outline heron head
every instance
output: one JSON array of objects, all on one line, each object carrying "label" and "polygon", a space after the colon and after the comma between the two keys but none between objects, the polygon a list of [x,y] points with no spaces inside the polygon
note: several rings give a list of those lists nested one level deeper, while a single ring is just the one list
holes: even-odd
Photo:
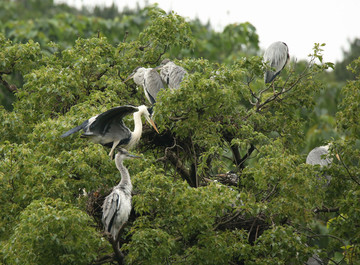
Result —
[{"label": "heron head", "polygon": [[138,107],[139,111],[142,114],[140,115],[144,115],[146,119],[149,123],[156,131],[159,135],[159,132],[154,122],[151,118],[150,112],[149,112],[147,107],[144,105],[142,105]]},{"label": "heron head", "polygon": [[171,60],[167,58],[163,60],[160,65],[164,66],[165,65],[170,62],[171,62]]},{"label": "heron head", "polygon": [[123,82],[124,83],[133,78],[135,80],[139,79],[136,77],[141,76],[143,77],[145,68],[141,67],[136,67],[133,71]]},{"label": "heron head", "polygon": [[165,59],[160,63],[161,64],[153,69],[157,70],[161,70],[167,63],[172,62],[168,59]]},{"label": "heron head", "polygon": [[117,150],[117,154],[115,155],[115,159],[118,160],[118,159],[122,160],[136,158],[142,158],[139,156],[133,155],[131,154],[125,149],[121,147],[117,147],[116,150]]}]

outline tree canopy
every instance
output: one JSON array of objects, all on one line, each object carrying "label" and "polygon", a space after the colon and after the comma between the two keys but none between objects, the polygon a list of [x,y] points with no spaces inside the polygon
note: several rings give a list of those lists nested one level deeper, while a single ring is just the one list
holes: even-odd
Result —
[{"label": "tree canopy", "polygon": [[[95,9],[96,16],[89,16],[89,10],[75,11],[64,5],[54,5],[52,1],[35,1],[2,1],[0,45],[0,76],[3,104],[0,108],[0,176],[1,202],[0,221],[1,259],[4,264],[295,264],[304,264],[314,255],[328,264],[356,264],[360,258],[360,217],[358,205],[360,198],[360,177],[358,173],[360,154],[359,76],[360,59],[355,59],[348,68],[356,78],[340,85],[328,70],[334,65],[322,59],[322,44],[315,43],[308,62],[292,62],[272,84],[264,85],[263,74],[267,66],[260,55],[256,30],[250,23],[228,25],[221,34],[197,21],[188,21],[174,12],[167,13],[155,6],[118,14],[115,6],[107,10]],[[64,132],[92,116],[117,106],[147,104],[143,91],[132,82],[123,82],[136,66],[157,67],[163,58],[169,58],[186,69],[188,74],[177,91],[166,89],[159,92],[154,111],[159,134],[146,125],[140,142],[134,151],[144,159],[125,162],[134,185],[133,210],[120,238],[124,260],[119,260],[103,232],[101,221],[101,205],[104,198],[121,178],[105,147],[81,139],[77,133],[67,138],[59,138]],[[329,156],[333,158],[332,166],[325,168],[305,164],[306,153],[315,146],[332,142]],[[32,17],[30,13],[41,2],[41,10],[48,9],[52,15]],[[16,14],[17,7],[28,7],[28,13]],[[128,117],[124,122],[132,129],[132,118]],[[324,174],[332,176],[328,186]]]}]

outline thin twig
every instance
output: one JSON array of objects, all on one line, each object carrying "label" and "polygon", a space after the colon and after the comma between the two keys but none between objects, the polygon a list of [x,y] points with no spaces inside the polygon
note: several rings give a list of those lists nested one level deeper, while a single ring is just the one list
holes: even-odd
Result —
[{"label": "thin twig", "polygon": [[351,179],[358,185],[360,185],[360,184],[354,176],[352,176],[352,174],[350,172],[349,168],[348,168],[340,155],[337,152],[338,157],[337,157],[338,159],[346,170],[346,171]]}]

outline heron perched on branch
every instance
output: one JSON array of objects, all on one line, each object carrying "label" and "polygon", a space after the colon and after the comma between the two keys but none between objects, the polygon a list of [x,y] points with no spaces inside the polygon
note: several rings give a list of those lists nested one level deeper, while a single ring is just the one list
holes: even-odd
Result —
[{"label": "heron perched on branch", "polygon": [[[83,130],[82,138],[89,138],[92,142],[101,144],[111,148],[109,155],[112,159],[115,149],[118,145],[123,146],[127,149],[133,148],[140,138],[142,133],[142,126],[141,115],[145,116],[146,119],[154,128],[158,133],[158,131],[153,121],[150,117],[147,107],[144,105],[137,107],[129,105],[116,107],[98,115],[92,117],[84,122],[80,125],[64,133],[61,137],[65,137],[77,132]],[[134,131],[131,132],[129,128],[124,125],[123,117],[133,112],[134,122]]]},{"label": "heron perched on branch", "polygon": [[176,89],[180,87],[180,83],[182,82],[183,78],[187,72],[183,67],[177,65],[173,62],[168,59],[164,59],[159,66],[154,69],[160,69],[160,76],[163,82],[167,84],[167,86],[171,89]]},{"label": "heron perched on branch", "polygon": [[283,42],[279,41],[271,44],[266,50],[263,57],[265,63],[266,61],[271,68],[275,69],[275,71],[271,69],[266,71],[264,77],[264,79],[265,83],[269,83],[273,81],[278,74],[280,74],[281,70],[285,67],[288,62],[290,57],[289,55],[289,51],[288,46]]},{"label": "heron perched on branch", "polygon": [[129,217],[131,209],[131,198],[132,186],[131,182],[130,175],[127,169],[123,164],[124,159],[137,158],[141,158],[130,154],[123,148],[118,148],[118,152],[115,156],[115,162],[116,166],[119,171],[121,176],[121,180],[118,185],[114,186],[112,191],[105,199],[102,208],[103,208],[102,221],[105,228],[105,231],[111,234],[116,243],[119,232],[122,227],[127,221]]},{"label": "heron perched on branch", "polygon": [[161,78],[159,74],[156,70],[155,68],[150,68],[138,67],[134,69],[134,71],[125,79],[124,83],[131,79],[133,79],[136,84],[143,87],[145,95],[148,100],[152,105],[156,103],[156,100],[157,94],[160,90],[164,88],[164,86],[161,80]]}]

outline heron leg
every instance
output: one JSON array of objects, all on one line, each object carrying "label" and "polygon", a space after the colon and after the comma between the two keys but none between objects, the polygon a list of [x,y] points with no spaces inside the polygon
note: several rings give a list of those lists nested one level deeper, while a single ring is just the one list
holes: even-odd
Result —
[{"label": "heron leg", "polygon": [[116,140],[118,141],[114,141],[110,152],[109,155],[112,160],[114,156],[114,152],[116,147],[120,142],[120,140]]}]

